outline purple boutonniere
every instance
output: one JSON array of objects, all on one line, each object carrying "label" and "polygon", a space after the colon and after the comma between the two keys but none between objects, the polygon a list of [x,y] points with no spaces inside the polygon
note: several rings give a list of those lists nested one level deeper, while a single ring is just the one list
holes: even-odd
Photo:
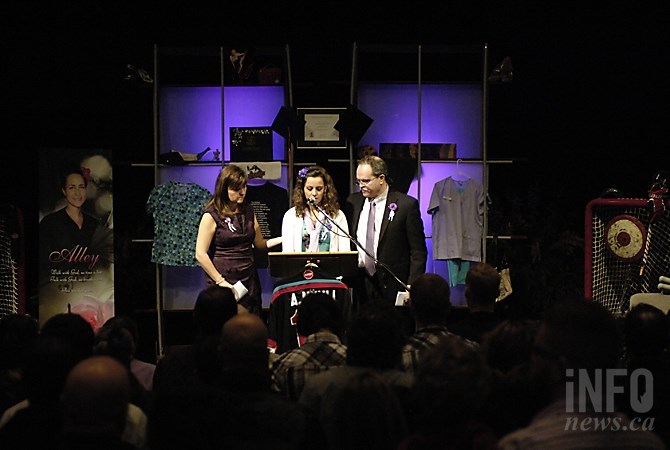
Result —
[{"label": "purple boutonniere", "polygon": [[392,203],[388,205],[389,213],[389,221],[393,221],[394,215],[395,217],[395,212],[397,209],[397,205],[396,203]]}]

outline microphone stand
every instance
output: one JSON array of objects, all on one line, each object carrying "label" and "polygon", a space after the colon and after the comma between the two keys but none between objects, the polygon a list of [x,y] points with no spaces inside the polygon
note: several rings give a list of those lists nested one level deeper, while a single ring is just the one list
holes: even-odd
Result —
[{"label": "microphone stand", "polygon": [[353,243],[375,262],[375,264],[387,271],[406,291],[409,291],[407,284],[400,280],[394,272],[384,263],[376,258],[354,237],[346,230],[345,230],[319,206],[313,198],[307,198],[307,203],[311,206],[315,207],[329,222],[333,224]]}]

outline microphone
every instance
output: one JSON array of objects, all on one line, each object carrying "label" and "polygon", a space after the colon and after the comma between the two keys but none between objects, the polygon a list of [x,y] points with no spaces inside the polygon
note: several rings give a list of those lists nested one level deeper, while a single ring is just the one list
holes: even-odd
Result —
[{"label": "microphone", "polygon": [[334,225],[352,242],[368,256],[379,266],[385,270],[407,291],[409,291],[407,284],[402,281],[391,269],[388,265],[377,259],[374,255],[370,254],[360,242],[346,230],[345,230],[319,206],[313,198],[307,198],[307,203],[314,206],[318,211],[322,213],[327,220]]}]

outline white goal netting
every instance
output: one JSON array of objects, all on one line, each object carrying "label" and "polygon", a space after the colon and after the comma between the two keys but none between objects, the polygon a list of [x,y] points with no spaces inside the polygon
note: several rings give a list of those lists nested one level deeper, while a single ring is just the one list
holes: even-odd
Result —
[{"label": "white goal netting", "polygon": [[21,251],[20,246],[22,235],[21,229],[22,221],[22,216],[20,210],[10,205],[2,205],[0,216],[0,317],[10,314],[20,312],[20,304],[19,261]]}]

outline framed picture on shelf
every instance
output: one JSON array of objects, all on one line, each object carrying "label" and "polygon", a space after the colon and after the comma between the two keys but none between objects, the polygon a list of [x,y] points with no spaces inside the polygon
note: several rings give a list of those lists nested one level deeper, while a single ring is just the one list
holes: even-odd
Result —
[{"label": "framed picture on shelf", "polygon": [[342,115],[346,110],[346,108],[298,108],[297,113],[300,120],[304,121],[304,125],[298,137],[297,148],[347,149],[347,140],[335,127]]},{"label": "framed picture on shelf", "polygon": [[273,150],[272,129],[269,127],[230,127],[230,152],[231,150],[230,160],[235,162],[244,161],[273,161]]}]

